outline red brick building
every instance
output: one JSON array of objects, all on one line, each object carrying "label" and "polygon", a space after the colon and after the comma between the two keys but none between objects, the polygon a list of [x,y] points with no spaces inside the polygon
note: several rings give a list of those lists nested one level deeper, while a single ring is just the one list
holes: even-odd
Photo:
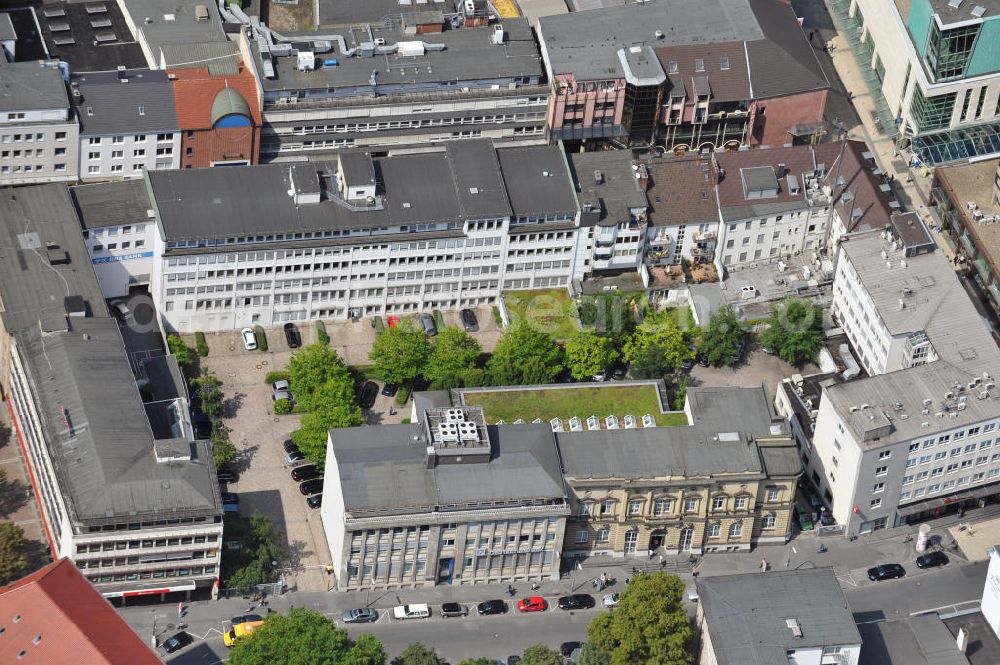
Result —
[{"label": "red brick building", "polygon": [[191,168],[258,163],[262,120],[256,82],[251,72],[239,64],[235,73],[215,74],[204,68],[167,70],[173,81],[177,120],[181,133],[181,168]]},{"label": "red brick building", "polygon": [[63,558],[7,586],[0,589],[0,663],[42,663],[49,665],[162,665],[162,661],[126,623],[115,610],[77,569],[71,560]]}]

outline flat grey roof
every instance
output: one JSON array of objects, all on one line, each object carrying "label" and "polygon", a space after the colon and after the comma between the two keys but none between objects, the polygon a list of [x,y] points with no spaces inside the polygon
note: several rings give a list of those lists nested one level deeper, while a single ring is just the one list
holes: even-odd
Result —
[{"label": "flat grey roof", "polygon": [[43,109],[69,109],[69,100],[62,74],[58,68],[38,62],[14,62],[0,68],[0,112],[27,111]]},{"label": "flat grey roof", "polygon": [[[704,42],[752,41],[765,37],[747,0],[705,0],[698,2],[675,0],[651,0],[647,2],[608,8],[595,9],[539,18],[537,26],[539,37],[552,75],[572,73],[580,80],[599,80],[622,77],[623,73],[616,55],[619,49],[633,45],[670,46]],[[664,37],[657,39],[656,30],[662,31]]]},{"label": "flat grey roof", "polygon": [[[718,665],[755,665],[785,663],[788,659],[787,650],[814,647],[861,645],[862,639],[833,568],[816,568],[805,570],[776,570],[768,572],[698,578],[697,585],[699,599]],[[801,636],[795,636],[787,623],[793,619],[801,630]]]},{"label": "flat grey roof", "polygon": [[[719,473],[758,474],[765,470],[757,446],[750,441],[755,438],[788,439],[788,429],[783,419],[773,415],[763,388],[690,388],[687,393],[693,422],[690,426],[660,427],[647,429],[564,432],[556,434],[566,475],[578,479],[617,477],[648,478],[652,476],[706,476]],[[794,475],[800,470],[794,447],[782,447],[773,452],[774,473],[778,475],[789,466],[780,460],[790,455]],[[580,418],[586,417],[584,405]]]},{"label": "flat grey roof", "polygon": [[90,73],[71,77],[71,86],[80,92],[81,97],[78,112],[81,136],[178,131],[172,84],[164,71],[153,71],[146,69],[117,72]]},{"label": "flat grey roof", "polygon": [[[960,3],[957,8],[950,5],[951,0],[928,0],[934,14],[938,14],[943,24],[948,25],[961,22],[976,20],[976,16],[971,13],[976,6],[981,6],[987,11],[982,18],[996,17],[1000,12],[1000,0],[966,0]],[[904,21],[909,17],[903,16]]]},{"label": "flat grey roof", "polygon": [[955,638],[936,613],[915,616],[906,619],[865,623],[858,626],[863,642],[859,665],[970,665],[969,659],[958,650]]},{"label": "flat grey roof", "polygon": [[555,443],[548,424],[487,426],[492,451],[488,463],[439,464],[431,469],[426,468],[426,442],[413,440],[424,431],[420,425],[387,425],[375,427],[356,427],[331,430],[330,435],[345,505],[347,512],[386,511],[401,508],[434,510],[443,504],[456,504],[510,500],[559,499],[565,496]]},{"label": "flat grey roof", "polygon": [[11,19],[10,15],[5,12],[0,14],[0,40],[15,40],[17,36]]},{"label": "flat grey roof", "polygon": [[[40,28],[39,39],[47,49],[49,57],[67,62],[72,72],[115,71],[119,65],[129,68],[144,67],[146,63],[140,46],[136,42],[116,0],[32,0],[30,6],[32,32],[36,25]],[[18,51],[20,56],[23,43],[35,37],[19,27]],[[103,11],[91,12],[87,8],[103,7]],[[45,13],[58,14],[61,9],[63,14],[49,17]]]},{"label": "flat grey roof", "polygon": [[[389,46],[403,42],[421,42],[432,45],[444,45],[442,50],[426,50],[420,55],[385,54],[373,57],[345,56],[335,44],[330,51],[315,54],[319,60],[336,59],[337,67],[318,67],[313,71],[298,71],[295,56],[273,57],[275,78],[262,78],[261,83],[265,91],[333,89],[335,95],[368,94],[371,75],[375,71],[379,91],[388,94],[416,86],[417,91],[429,90],[418,86],[432,83],[458,85],[497,79],[497,83],[515,77],[539,78],[543,73],[541,59],[530,28],[525,19],[504,19],[505,38],[504,45],[492,44],[493,26],[450,28],[440,33],[410,34],[403,32],[398,22],[387,27],[381,23],[370,25],[372,38],[383,40]],[[349,50],[369,41],[369,31],[364,26],[333,31],[323,30],[313,33],[296,33],[286,37],[297,42],[310,42],[334,34],[343,36]]]},{"label": "flat grey roof", "polygon": [[[609,218],[614,221],[628,220],[630,216],[630,209],[646,209],[648,205],[645,193],[639,188],[639,181],[633,168],[633,158],[630,150],[610,150],[583,153],[575,152],[567,154],[575,182],[579,190],[578,197],[582,206],[588,203],[599,206],[601,213],[601,219]],[[602,177],[599,183],[595,175],[599,171]]]},{"label": "flat grey roof", "polygon": [[[126,14],[130,16],[137,32],[136,39],[144,38],[155,57],[159,58],[159,46],[167,44],[185,44],[228,41],[222,26],[217,3],[204,0],[174,0],[168,4],[160,0],[119,0],[118,4]],[[206,6],[209,16],[208,20],[198,20],[195,14],[196,6]],[[156,62],[149,65],[156,66]]]},{"label": "flat grey roof", "polygon": [[[362,229],[407,224],[461,221],[481,216],[506,214],[507,206],[516,214],[539,215],[551,212],[576,212],[575,201],[560,147],[484,149],[483,143],[450,142],[443,150],[373,159],[385,202],[380,210],[354,211],[328,197],[319,203],[296,205],[290,194],[289,165],[275,164],[243,167],[154,171],[147,174],[166,240],[175,240],[297,232],[313,232],[334,229]],[[308,163],[326,175],[336,172],[336,163]],[[553,177],[541,178],[542,169],[550,169]],[[468,190],[473,186],[484,191],[474,194]],[[499,182],[495,172],[498,163],[501,169]]]},{"label": "flat grey roof", "polygon": [[152,215],[152,208],[145,180],[141,177],[126,180],[82,185],[70,188],[70,192],[83,229],[91,229],[122,225],[150,219]]}]

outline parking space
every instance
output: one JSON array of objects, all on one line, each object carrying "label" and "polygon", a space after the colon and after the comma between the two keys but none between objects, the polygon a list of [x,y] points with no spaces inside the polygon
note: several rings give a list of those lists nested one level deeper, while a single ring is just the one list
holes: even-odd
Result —
[{"label": "parking space", "polygon": [[810,362],[801,367],[796,367],[787,363],[777,356],[766,353],[754,344],[742,361],[734,368],[724,367],[718,368],[695,365],[690,372],[692,386],[726,386],[757,387],[765,383],[771,395],[779,383],[785,378],[795,373],[806,375],[818,372],[819,368]]}]

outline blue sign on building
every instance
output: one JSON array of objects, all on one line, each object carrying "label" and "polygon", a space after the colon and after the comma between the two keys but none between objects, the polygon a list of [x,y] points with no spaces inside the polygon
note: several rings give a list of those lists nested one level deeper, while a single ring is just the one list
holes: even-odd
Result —
[{"label": "blue sign on building", "polygon": [[135,259],[152,257],[155,253],[151,251],[143,252],[126,254],[113,256],[93,258],[91,263],[96,264],[118,262]]}]

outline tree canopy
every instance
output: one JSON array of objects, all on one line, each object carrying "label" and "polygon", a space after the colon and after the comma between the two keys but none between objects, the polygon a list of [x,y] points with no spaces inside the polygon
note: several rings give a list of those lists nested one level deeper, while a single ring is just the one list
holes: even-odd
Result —
[{"label": "tree canopy", "polygon": [[431,350],[423,370],[423,375],[435,390],[448,389],[466,386],[482,350],[479,342],[463,330],[453,327],[444,327],[432,341]]},{"label": "tree canopy", "polygon": [[335,350],[327,346],[316,344],[312,344],[297,351],[292,355],[287,368],[292,391],[298,404],[306,411],[312,411],[335,394],[339,395],[338,400],[345,396],[348,402],[353,402],[354,396],[353,386],[354,382],[348,369]]},{"label": "tree canopy", "polygon": [[23,530],[11,521],[0,524],[0,584],[6,584],[23,576],[27,570],[27,559],[25,555],[26,542]]},{"label": "tree canopy", "polygon": [[633,365],[633,374],[647,379],[680,366],[683,361],[693,358],[694,353],[688,346],[686,335],[678,326],[672,312],[665,310],[649,314],[636,328],[634,332],[627,340],[624,346],[623,353],[625,360]]},{"label": "tree canopy", "polygon": [[588,627],[588,642],[609,656],[611,665],[691,665],[694,660],[692,627],[682,603],[684,584],[678,576],[665,573],[646,574],[640,573],[632,577],[613,611],[600,614]]},{"label": "tree canopy", "polygon": [[578,380],[588,380],[596,374],[604,373],[617,358],[619,354],[612,339],[587,331],[581,331],[574,334],[565,344],[566,364],[572,376]]},{"label": "tree canopy", "polygon": [[254,630],[252,637],[238,641],[230,653],[228,661],[229,665],[272,665],[277,662],[286,665],[385,665],[386,658],[380,642],[372,635],[361,635],[353,645],[344,630],[336,628],[332,622],[321,613],[301,608],[293,608],[287,614],[275,613],[267,615],[263,624]]},{"label": "tree canopy", "polygon": [[774,308],[768,320],[768,327],[761,337],[761,341],[764,346],[790,364],[799,365],[808,360],[814,360],[823,344],[823,316],[822,307],[804,299],[790,297]]},{"label": "tree canopy", "polygon": [[213,455],[213,459],[217,469],[235,460],[237,455],[237,451],[230,438],[231,433],[231,429],[220,420],[215,420],[212,425],[210,440]]},{"label": "tree canopy", "polygon": [[700,351],[713,367],[732,366],[738,361],[738,346],[746,333],[745,327],[739,320],[732,306],[726,305],[713,315],[705,332],[702,336]]},{"label": "tree canopy", "polygon": [[[314,464],[322,471],[325,466],[328,431],[332,429],[357,426],[364,422],[360,407],[351,400],[346,400],[341,398],[320,404],[316,409],[303,415],[300,422],[300,428],[292,432],[291,439],[308,460]],[[338,395],[342,393],[341,387],[331,383],[316,393],[321,397],[328,393]]]},{"label": "tree canopy", "polygon": [[185,343],[182,338],[175,334],[168,334],[166,339],[168,350],[173,354],[178,365],[182,369],[191,365],[194,361],[194,357],[192,351]]},{"label": "tree canopy", "polygon": [[203,369],[200,375],[190,381],[192,388],[196,389],[201,402],[201,411],[213,419],[221,417],[223,408],[224,395],[221,389],[221,383],[217,377],[211,370]]},{"label": "tree canopy", "polygon": [[401,654],[392,661],[392,665],[446,665],[446,661],[437,654],[436,650],[427,647],[420,643],[412,643]]},{"label": "tree canopy", "polygon": [[564,660],[560,653],[542,644],[535,644],[525,649],[520,665],[563,665]]},{"label": "tree canopy", "polygon": [[593,644],[588,642],[582,646],[576,665],[611,665],[611,661],[609,656],[599,648]]},{"label": "tree canopy", "polygon": [[255,511],[247,521],[228,520],[223,529],[238,529],[241,534],[245,547],[241,550],[227,553],[228,559],[223,561],[227,569],[231,564],[233,569],[224,581],[226,588],[247,589],[259,584],[274,582],[277,578],[275,562],[280,566],[287,559],[287,552],[281,543],[271,520],[263,512]]},{"label": "tree canopy", "polygon": [[388,328],[376,337],[369,359],[373,361],[375,369],[387,383],[402,384],[410,382],[421,373],[430,353],[430,347],[425,334],[408,319],[403,319],[394,327]]},{"label": "tree canopy", "polygon": [[563,349],[554,342],[551,336],[534,328],[529,322],[523,320],[508,328],[501,337],[487,365],[490,382],[495,385],[527,385],[549,383],[553,382],[563,369]]}]

